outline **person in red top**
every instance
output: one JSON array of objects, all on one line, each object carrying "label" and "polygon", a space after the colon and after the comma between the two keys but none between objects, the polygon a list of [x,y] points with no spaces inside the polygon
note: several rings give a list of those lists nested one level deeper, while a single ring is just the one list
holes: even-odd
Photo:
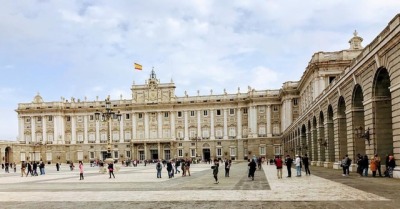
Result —
[{"label": "person in red top", "polygon": [[281,158],[279,157],[281,156],[276,156],[275,160],[274,161],[275,164],[277,169],[277,173],[278,179],[282,179],[282,167],[283,163]]}]

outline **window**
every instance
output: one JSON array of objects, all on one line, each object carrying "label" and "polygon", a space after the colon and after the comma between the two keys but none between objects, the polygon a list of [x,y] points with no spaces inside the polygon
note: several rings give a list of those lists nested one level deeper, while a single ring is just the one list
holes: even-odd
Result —
[{"label": "window", "polygon": [[178,146],[182,147],[182,143],[178,143]]},{"label": "window", "polygon": [[126,151],[126,158],[131,158],[131,151]]},{"label": "window", "polygon": [[41,122],[42,121],[42,117],[40,116],[38,117],[37,118],[37,122]]},{"label": "window", "polygon": [[114,151],[114,158],[118,158],[118,151]]},{"label": "window", "polygon": [[48,121],[51,122],[53,121],[53,116],[48,116]]},{"label": "window", "polygon": [[126,120],[130,120],[130,114],[125,114],[125,118]]},{"label": "window", "polygon": [[190,116],[193,117],[195,116],[195,111],[190,111]]},{"label": "window", "polygon": [[70,116],[66,116],[66,121],[71,121],[71,117]]},{"label": "window", "polygon": [[195,149],[191,149],[191,157],[196,157],[196,153],[195,152],[196,150]]},{"label": "window", "polygon": [[261,135],[265,135],[266,133],[265,129],[265,125],[260,125],[258,131],[259,129],[259,134]]},{"label": "window", "polygon": [[274,151],[275,151],[275,155],[280,155],[281,154],[280,149],[280,147],[279,146],[275,146]]},{"label": "window", "polygon": [[218,138],[222,138],[223,134],[222,128],[217,128],[216,133],[216,137]]},{"label": "window", "polygon": [[221,148],[217,148],[217,156],[222,156],[222,149]]},{"label": "window", "polygon": [[260,155],[265,155],[266,154],[265,151],[265,147],[260,147]]},{"label": "window", "polygon": [[219,116],[221,115],[221,111],[222,110],[218,109],[216,115]]},{"label": "window", "polygon": [[246,108],[243,109],[243,114],[247,114],[248,113],[248,109]]},{"label": "window", "polygon": [[234,109],[229,109],[229,111],[230,115],[234,115],[235,111]]},{"label": "window", "polygon": [[232,137],[236,136],[236,134],[235,127],[229,127],[229,136]]},{"label": "window", "polygon": [[217,142],[217,145],[221,145],[221,142]]},{"label": "window", "polygon": [[298,99],[293,99],[293,105],[296,106],[298,105]]},{"label": "window", "polygon": [[139,119],[142,119],[143,118],[143,114],[141,113],[139,113],[138,116]]},{"label": "window", "polygon": [[92,115],[90,115],[89,118],[90,121],[93,121],[94,120],[94,116]]},{"label": "window", "polygon": [[30,118],[26,118],[25,122],[28,123],[32,122],[31,121],[31,119]]},{"label": "window", "polygon": [[183,151],[184,150],[180,149],[178,151],[178,157],[183,157]]},{"label": "window", "polygon": [[230,155],[232,156],[236,156],[236,148],[235,147],[231,147],[230,150]]},{"label": "window", "polygon": [[165,118],[168,118],[169,117],[169,113],[167,112],[165,112],[164,115]]},{"label": "window", "polygon": [[125,140],[130,140],[131,138],[131,132],[130,131],[126,131],[125,134]]},{"label": "window", "polygon": [[208,111],[206,110],[204,110],[203,113],[204,116],[207,116],[208,115]]},{"label": "window", "polygon": [[95,157],[95,152],[89,152],[90,159],[94,159]]},{"label": "window", "polygon": [[178,111],[178,118],[181,118],[182,116],[182,112],[180,111]]},{"label": "window", "polygon": [[77,122],[83,122],[83,117],[82,116],[78,116],[77,118]]},{"label": "window", "polygon": [[329,76],[329,84],[333,82],[335,80],[335,76]]},{"label": "window", "polygon": [[278,111],[278,106],[276,105],[273,106],[273,110],[274,112]]}]

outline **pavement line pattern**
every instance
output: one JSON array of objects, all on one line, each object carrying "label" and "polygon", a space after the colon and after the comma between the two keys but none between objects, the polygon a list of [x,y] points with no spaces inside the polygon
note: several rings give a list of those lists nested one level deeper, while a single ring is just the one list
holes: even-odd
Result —
[{"label": "pavement line pattern", "polygon": [[[172,189],[167,191],[157,191],[157,185],[153,186],[155,191],[112,191],[101,187],[96,191],[84,191],[80,190],[74,191],[54,191],[0,192],[0,202],[13,202],[22,201],[38,202],[42,201],[59,202],[71,201],[88,202],[119,201],[135,201],[139,202],[156,201],[361,201],[388,201],[389,199],[369,193],[338,183],[312,175],[308,176],[297,177],[278,179],[276,175],[276,170],[275,166],[267,165],[263,165],[263,171],[256,172],[264,172],[270,186],[272,190],[183,190]],[[143,172],[138,171],[134,179],[130,176],[121,172],[115,180],[115,182],[134,182],[146,180],[145,175],[150,184],[162,180],[154,178],[148,179],[149,171],[144,169]],[[60,183],[68,183],[76,182],[76,177],[72,178],[65,178],[65,174],[60,176],[52,176],[45,182]],[[95,182],[104,183],[104,175],[100,175],[87,178],[92,184]],[[209,166],[194,168],[193,171],[209,170]],[[167,195],[175,198],[163,198]],[[83,184],[87,182],[85,178]],[[111,179],[111,184],[115,179]],[[169,180],[166,178],[161,181]],[[18,182],[25,178],[19,180],[16,178]],[[206,185],[211,182],[205,182]],[[295,174],[294,168],[292,173]]]}]

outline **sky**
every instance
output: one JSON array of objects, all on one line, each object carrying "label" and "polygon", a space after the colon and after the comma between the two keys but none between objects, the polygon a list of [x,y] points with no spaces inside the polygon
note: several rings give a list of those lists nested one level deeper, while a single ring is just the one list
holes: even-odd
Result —
[{"label": "sky", "polygon": [[[320,51],[338,51],[349,48],[349,41],[353,36],[354,29],[364,39],[363,46],[367,45],[386,27],[389,22],[400,10],[400,1],[396,0],[377,1],[373,0],[326,0],[322,1],[308,0],[214,0],[158,0],[127,0],[99,1],[78,0],[58,1],[46,0],[0,0],[0,71],[2,75],[0,85],[0,140],[16,140],[18,136],[18,116],[15,111],[20,103],[30,103],[39,92],[45,102],[60,101],[62,97],[93,101],[98,97],[104,99],[109,95],[114,99],[119,99],[121,94],[124,99],[131,99],[130,88],[132,84],[145,84],[153,67],[160,82],[170,82],[172,78],[176,86],[176,96],[183,96],[185,91],[191,96],[197,95],[197,90],[202,95],[209,95],[212,88],[214,94],[222,94],[225,88],[228,94],[236,93],[239,86],[242,92],[246,92],[249,85],[256,90],[279,89],[285,81],[299,81],[313,53]],[[137,62],[143,66],[143,71],[134,70],[133,63]]]}]

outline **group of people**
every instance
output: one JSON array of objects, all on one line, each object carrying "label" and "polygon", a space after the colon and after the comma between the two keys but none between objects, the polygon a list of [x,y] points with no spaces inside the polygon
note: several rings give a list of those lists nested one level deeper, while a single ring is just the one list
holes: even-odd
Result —
[{"label": "group of people", "polygon": [[[45,175],[45,165],[43,161],[39,162],[34,161],[32,162],[28,162],[22,161],[21,166],[21,176],[22,178],[25,174],[26,178],[29,174],[32,176],[38,176],[37,169],[39,166],[40,175]],[[26,171],[27,169],[27,173]]]},{"label": "group of people", "polygon": [[[376,177],[378,172],[379,177],[383,177],[381,170],[381,159],[378,154],[376,154],[372,157],[369,159],[367,155],[362,156],[361,154],[357,154],[357,172],[360,176],[364,176],[364,177],[368,176],[368,171],[371,170],[373,178],[374,177]],[[395,160],[392,154],[386,156],[385,165],[386,169],[384,173],[385,178],[386,177],[393,178],[393,172],[394,168],[396,165]],[[350,167],[351,159],[350,162],[347,166],[346,164],[347,171],[347,175],[349,174],[348,169],[349,165]],[[346,156],[348,159],[347,155]],[[343,160],[342,163],[343,165]]]},{"label": "group of people", "polygon": [[9,168],[14,168],[14,174],[16,171],[16,165],[14,161],[14,163],[10,163],[6,162],[7,163],[2,163],[2,169],[6,170],[5,171],[5,173],[9,173]]},{"label": "group of people", "polygon": [[301,177],[302,175],[302,167],[304,166],[305,171],[307,176],[308,175],[312,175],[311,174],[309,167],[309,159],[306,153],[303,157],[296,155],[294,160],[288,155],[286,156],[284,161],[282,160],[280,156],[276,156],[274,160],[274,163],[277,169],[277,173],[278,179],[282,179],[282,169],[283,165],[286,165],[287,169],[288,176],[286,177],[290,178],[292,174],[291,172],[291,168],[293,164],[294,163],[296,170],[296,177]]},{"label": "group of people", "polygon": [[[190,171],[190,166],[192,161],[189,159],[177,159],[173,160],[168,160],[164,163],[161,161],[156,162],[157,178],[162,178],[161,176],[163,166],[164,168],[165,166],[168,174],[169,179],[174,177],[174,174],[181,173],[182,170],[182,176],[191,176]],[[181,170],[181,171],[179,170],[180,168]]]}]

